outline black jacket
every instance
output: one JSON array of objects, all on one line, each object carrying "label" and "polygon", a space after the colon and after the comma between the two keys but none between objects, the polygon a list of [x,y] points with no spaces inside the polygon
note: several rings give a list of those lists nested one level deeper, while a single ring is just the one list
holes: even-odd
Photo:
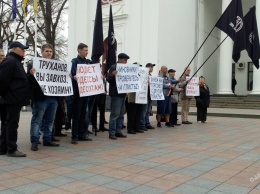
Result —
[{"label": "black jacket", "polygon": [[115,76],[111,73],[115,70],[116,70],[116,65],[112,65],[109,70],[109,71],[108,75],[107,80],[109,83],[109,94],[110,96],[125,97],[126,95],[126,93],[124,93],[118,94],[118,92],[116,82]]},{"label": "black jacket", "polygon": [[28,105],[29,103],[29,84],[26,73],[24,69],[23,64],[20,62],[24,60],[24,58],[12,52],[8,54],[8,55],[2,62],[0,66],[0,86],[2,95],[0,99],[0,103],[3,104],[22,105],[20,106]]},{"label": "black jacket", "polygon": [[30,85],[30,92],[31,100],[34,101],[41,101],[45,100],[45,96],[41,88],[33,75],[30,74],[30,70],[32,69],[33,65],[33,63],[31,62],[27,64],[27,74]]},{"label": "black jacket", "polygon": [[210,92],[208,87],[208,85],[206,90],[204,87],[205,86],[200,86],[200,96],[197,96],[195,97],[196,101],[196,107],[198,107],[202,108],[209,107],[210,101]]}]

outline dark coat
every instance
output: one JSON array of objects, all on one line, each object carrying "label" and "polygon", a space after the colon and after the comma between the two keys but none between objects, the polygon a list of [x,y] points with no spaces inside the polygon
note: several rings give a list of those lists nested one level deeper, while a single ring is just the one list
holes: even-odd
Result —
[{"label": "dark coat", "polygon": [[21,63],[24,59],[24,58],[12,52],[8,54],[8,55],[2,62],[0,66],[0,84],[2,95],[0,99],[0,103],[3,104],[19,105],[23,106],[29,104],[29,84],[26,73],[24,69],[23,64]]},{"label": "dark coat", "polygon": [[196,101],[196,107],[198,107],[202,108],[209,107],[210,101],[210,92],[208,87],[208,85],[206,90],[204,87],[205,86],[200,86],[200,96],[197,96],[195,97]]}]

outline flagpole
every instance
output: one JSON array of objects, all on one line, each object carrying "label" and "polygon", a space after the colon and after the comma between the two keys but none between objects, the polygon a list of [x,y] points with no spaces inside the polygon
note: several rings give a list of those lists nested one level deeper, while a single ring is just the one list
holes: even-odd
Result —
[{"label": "flagpole", "polygon": [[204,65],[216,51],[228,37],[228,34],[221,42],[214,50],[209,56],[197,70],[192,76],[189,80],[191,80],[197,73]]},{"label": "flagpole", "polygon": [[35,13],[35,35],[34,39],[35,37],[34,43],[35,41],[35,53],[34,54],[36,58],[37,56],[37,17],[38,19],[37,15],[39,15]]}]

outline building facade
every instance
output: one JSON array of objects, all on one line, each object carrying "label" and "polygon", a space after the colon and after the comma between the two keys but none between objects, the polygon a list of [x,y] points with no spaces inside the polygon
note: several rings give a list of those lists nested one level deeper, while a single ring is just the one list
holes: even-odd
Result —
[{"label": "building facade", "polygon": [[[115,0],[112,4],[115,35],[117,42],[117,53],[124,52],[130,56],[130,63],[137,62],[144,64],[151,62],[156,64],[153,74],[157,75],[161,66],[165,65],[176,70],[176,77],[180,76],[187,65],[190,64],[192,71],[192,75],[196,71],[223,39],[227,36],[217,28],[213,28],[222,13],[232,0],[129,0]],[[241,95],[246,95],[251,94],[260,95],[260,71],[253,66],[245,50],[241,53],[241,57],[238,64],[234,64],[232,60],[232,51],[233,43],[229,37],[199,71],[196,76],[203,75],[211,90],[211,94],[222,94],[227,95],[232,94],[231,87],[232,74],[237,79],[236,94]],[[69,52],[68,61],[77,55],[77,44],[81,42],[89,44],[89,56],[91,56],[94,22],[97,2],[93,0],[69,0]],[[242,0],[244,16],[249,11],[250,7],[256,5],[256,10],[258,21],[258,28],[260,25],[260,0]],[[109,6],[107,0],[103,0],[102,10],[103,14],[103,26],[104,40],[108,35]],[[191,61],[205,39],[209,35],[206,42],[192,62]],[[253,88],[249,87],[253,80]]]}]

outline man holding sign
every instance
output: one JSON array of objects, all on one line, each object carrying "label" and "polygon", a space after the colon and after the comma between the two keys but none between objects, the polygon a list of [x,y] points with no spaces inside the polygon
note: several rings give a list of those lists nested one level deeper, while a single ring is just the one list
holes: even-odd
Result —
[{"label": "man holding sign", "polygon": [[[43,146],[47,146],[56,147],[60,145],[51,141],[52,137],[52,130],[58,104],[56,96],[46,96],[43,94],[47,91],[47,87],[41,87],[37,82],[43,80],[48,79],[47,74],[43,73],[43,68],[40,68],[39,64],[33,63],[35,64],[29,63],[27,69],[29,76],[28,76],[31,87],[32,111],[33,117],[32,115],[30,132],[31,138],[31,151],[38,151],[39,133],[42,126],[42,128],[44,133],[43,138]],[[43,58],[47,59],[51,59],[53,56],[53,48],[51,44],[44,44],[41,49],[41,53]],[[50,74],[49,77],[50,79]]]},{"label": "man holding sign", "polygon": [[[126,93],[123,93],[119,94],[118,91],[116,83],[116,76],[118,72],[117,69],[116,71],[117,65],[115,64],[110,67],[108,74],[107,80],[109,83],[109,94],[111,97],[111,109],[109,125],[109,138],[116,141],[117,137],[124,138],[128,137],[127,136],[121,133],[121,130],[123,125],[125,109],[125,103]],[[126,64],[128,59],[130,58],[129,56],[121,52],[118,56],[118,63]]]}]

